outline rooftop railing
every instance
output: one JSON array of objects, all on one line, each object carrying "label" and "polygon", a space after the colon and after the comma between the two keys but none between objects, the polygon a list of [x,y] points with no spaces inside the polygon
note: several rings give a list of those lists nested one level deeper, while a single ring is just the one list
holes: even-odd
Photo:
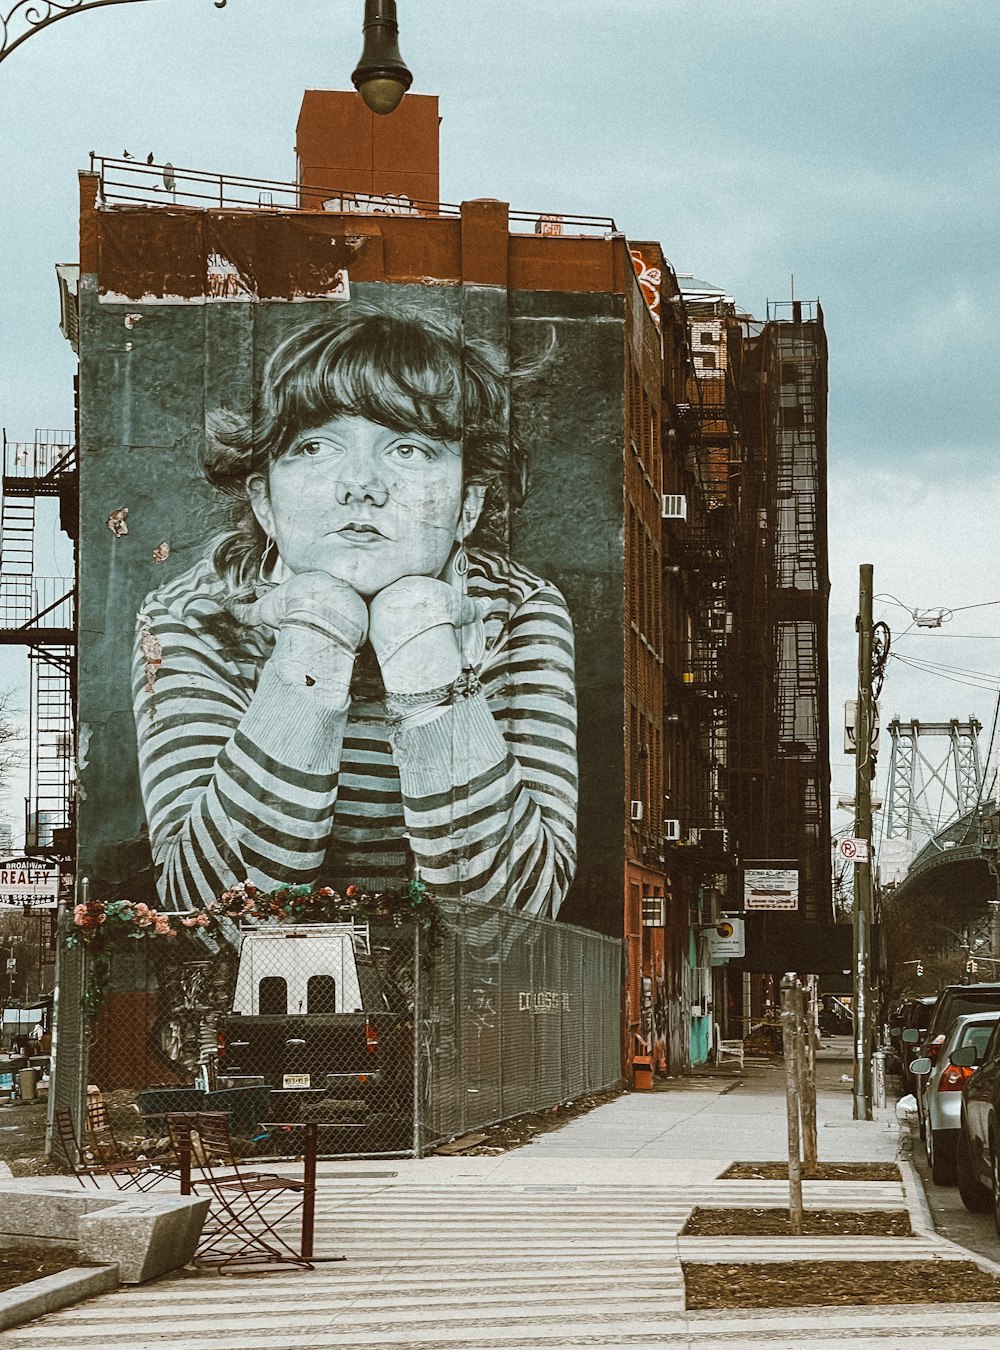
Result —
[{"label": "rooftop railing", "polygon": [[[91,169],[100,179],[99,202],[106,205],[125,204],[184,207],[206,210],[246,210],[284,213],[293,210],[326,210],[336,214],[385,215],[460,219],[460,204],[413,199],[404,195],[356,193],[334,186],[303,184],[225,174],[91,154]],[[510,228],[517,232],[546,235],[581,234],[605,237],[618,232],[613,218],[510,210]]]}]

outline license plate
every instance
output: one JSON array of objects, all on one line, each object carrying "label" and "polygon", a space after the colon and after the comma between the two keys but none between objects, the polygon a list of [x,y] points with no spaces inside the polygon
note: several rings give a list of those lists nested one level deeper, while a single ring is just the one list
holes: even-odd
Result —
[{"label": "license plate", "polygon": [[310,1074],[284,1074],[282,1084],[284,1089],[310,1088]]}]

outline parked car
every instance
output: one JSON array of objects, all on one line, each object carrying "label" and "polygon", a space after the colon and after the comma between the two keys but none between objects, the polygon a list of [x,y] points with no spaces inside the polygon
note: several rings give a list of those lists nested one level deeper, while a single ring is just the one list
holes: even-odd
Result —
[{"label": "parked car", "polygon": [[968,1066],[974,1070],[963,1091],[959,1134],[956,1153],[956,1173],[959,1192],[965,1207],[972,1212],[987,1212],[992,1208],[997,1229],[1000,1235],[1000,1022],[998,1022],[983,1053],[977,1056],[974,1046],[964,1047],[954,1053],[953,1060],[959,1067]]},{"label": "parked car", "polygon": [[926,1035],[937,1000],[937,995],[919,998],[911,998],[903,1001],[890,1020],[889,1031],[890,1047],[898,1062],[903,1094],[915,1092],[915,1081],[910,1070],[911,1061],[920,1054],[919,1044]]},{"label": "parked car", "polygon": [[400,1095],[409,1080],[403,1076],[404,1017],[393,1007],[372,958],[368,926],[350,922],[249,929],[243,933],[232,1011],[220,1019],[217,1073],[220,1088],[269,1087],[272,1118],[288,1122],[316,1121],[322,1128],[396,1128]]},{"label": "parked car", "polygon": [[[929,1058],[933,1063],[938,1055],[953,1021],[959,1016],[976,1012],[1000,1011],[1000,982],[946,986],[939,996],[928,1029],[920,1047],[920,1056]],[[921,1138],[923,1137],[924,1111],[922,1100],[922,1078],[916,1078],[916,1086]]]},{"label": "parked car", "polygon": [[[1000,1012],[966,1014],[954,1020],[935,1062],[926,1057],[915,1058],[910,1065],[912,1075],[924,1079],[922,1095],[925,1149],[933,1181],[941,1186],[955,1183],[957,1144],[961,1122],[962,1092],[974,1072],[974,1064],[980,1062],[995,1028],[1000,1021]],[[973,1064],[955,1063],[956,1052],[970,1046],[976,1055]]]}]

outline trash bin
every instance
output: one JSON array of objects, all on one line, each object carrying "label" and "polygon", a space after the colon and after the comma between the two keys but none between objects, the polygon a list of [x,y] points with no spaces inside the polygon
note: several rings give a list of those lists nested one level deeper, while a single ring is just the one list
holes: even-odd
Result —
[{"label": "trash bin", "polygon": [[633,1059],[633,1081],[635,1090],[651,1090],[653,1085],[652,1059],[650,1055],[636,1055]]},{"label": "trash bin", "polygon": [[38,1070],[31,1068],[24,1068],[18,1071],[18,1095],[21,1101],[35,1101],[37,1096],[37,1088]]}]

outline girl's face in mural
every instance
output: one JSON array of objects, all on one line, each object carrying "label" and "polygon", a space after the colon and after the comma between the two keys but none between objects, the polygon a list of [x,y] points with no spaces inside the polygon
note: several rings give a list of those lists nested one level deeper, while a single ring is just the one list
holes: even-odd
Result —
[{"label": "girl's face in mural", "polygon": [[455,543],[474,527],[482,506],[482,488],[463,488],[462,446],[457,442],[437,440],[420,431],[401,433],[357,415],[344,414],[298,434],[284,454],[271,464],[267,476],[250,479],[251,502],[258,522],[276,544],[279,556],[291,572],[322,571],[348,582],[362,597],[369,598],[406,575],[438,576],[445,567]]}]

